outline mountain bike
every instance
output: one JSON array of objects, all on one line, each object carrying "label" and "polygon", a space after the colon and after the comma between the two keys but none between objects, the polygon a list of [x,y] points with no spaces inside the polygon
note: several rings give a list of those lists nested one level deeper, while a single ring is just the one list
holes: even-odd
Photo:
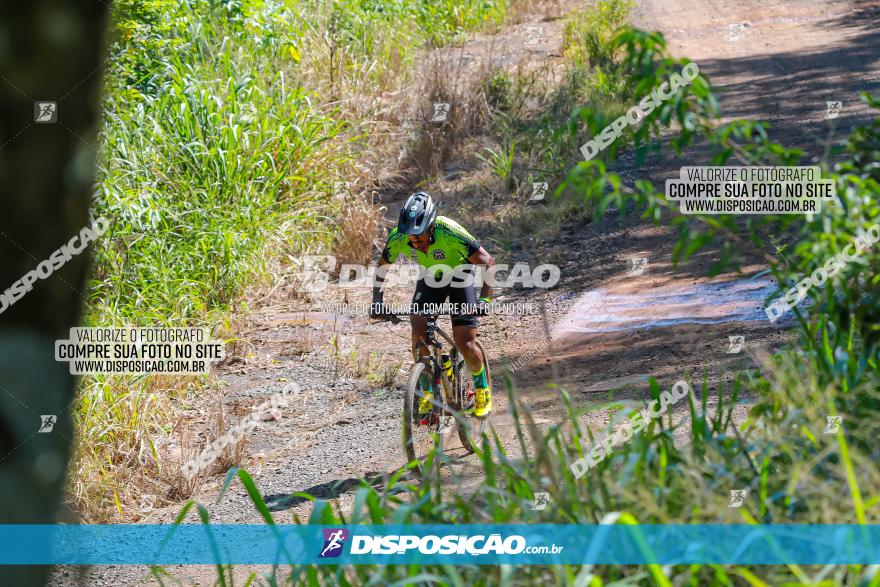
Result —
[{"label": "mountain bike", "polygon": [[[403,438],[404,452],[408,461],[423,460],[434,446],[435,438],[444,452],[453,448],[449,439],[453,427],[457,429],[457,435],[466,455],[473,453],[476,447],[474,443],[486,429],[489,418],[479,419],[465,412],[473,408],[475,401],[473,381],[466,363],[452,339],[436,323],[439,316],[450,315],[450,313],[425,315],[428,321],[425,342],[430,352],[419,357],[410,370],[404,398],[403,423]],[[434,392],[431,409],[427,414],[418,414],[418,408],[425,391],[432,388]],[[487,377],[491,387],[491,375],[486,353],[478,340],[476,344],[484,358]],[[396,323],[402,322],[401,317],[413,315],[413,313],[386,314],[386,319]],[[443,342],[447,342],[451,349],[447,354]]]}]

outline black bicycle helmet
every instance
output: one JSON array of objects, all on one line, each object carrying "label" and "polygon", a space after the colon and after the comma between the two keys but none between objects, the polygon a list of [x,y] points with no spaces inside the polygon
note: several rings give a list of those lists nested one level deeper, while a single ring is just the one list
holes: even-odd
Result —
[{"label": "black bicycle helmet", "polygon": [[427,231],[434,224],[437,214],[437,208],[431,197],[426,192],[417,192],[409,196],[401,209],[397,228],[399,232],[404,234],[419,235]]}]

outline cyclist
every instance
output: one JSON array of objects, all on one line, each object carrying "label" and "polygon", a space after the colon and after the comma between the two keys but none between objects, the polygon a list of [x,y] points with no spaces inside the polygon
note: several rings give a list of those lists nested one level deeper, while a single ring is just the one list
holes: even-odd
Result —
[{"label": "cyclist", "polygon": [[[371,319],[384,319],[383,295],[384,279],[388,266],[401,255],[416,262],[434,277],[430,285],[423,276],[419,279],[412,301],[413,312],[419,312],[421,304],[440,305],[448,299],[455,313],[455,305],[465,305],[478,311],[452,315],[453,338],[473,376],[475,395],[473,415],[479,418],[486,418],[492,410],[492,397],[482,354],[476,344],[477,330],[477,314],[487,314],[492,292],[487,280],[483,280],[479,301],[477,302],[471,266],[483,266],[491,270],[495,265],[494,259],[469,232],[456,222],[446,217],[437,215],[437,206],[426,192],[416,192],[408,198],[401,209],[398,224],[389,234],[378,264],[371,311]],[[429,354],[425,339],[428,322],[426,316],[410,316],[413,357]],[[419,404],[419,414],[430,413],[434,389],[426,390]],[[442,273],[465,265],[448,284],[438,286],[437,282],[443,282]],[[459,279],[464,274],[467,278]]]}]

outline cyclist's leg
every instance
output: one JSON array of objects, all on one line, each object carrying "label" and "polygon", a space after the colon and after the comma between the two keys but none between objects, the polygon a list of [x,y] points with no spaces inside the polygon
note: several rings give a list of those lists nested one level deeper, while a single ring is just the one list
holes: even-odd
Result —
[{"label": "cyclist's leg", "polygon": [[[420,312],[427,306],[442,303],[444,297],[437,296],[445,296],[445,292],[428,286],[423,279],[417,282],[416,290],[411,301],[411,308],[412,312]],[[423,316],[410,316],[412,343],[412,353],[415,361],[418,357],[430,354],[425,342],[428,320]]]},{"label": "cyclist's leg", "polygon": [[[453,316],[452,320],[454,341],[470,370],[473,377],[476,399],[474,414],[481,418],[485,417],[491,412],[492,406],[491,391],[484,363],[484,357],[476,343],[478,322],[476,317],[472,312]],[[476,291],[472,284],[465,287],[451,287],[449,295],[451,303],[465,304],[470,308],[476,308]]]},{"label": "cyclist's leg", "polygon": [[[483,366],[483,356],[476,344],[477,332],[477,327],[469,324],[461,324],[461,323],[452,327],[454,342],[472,373],[480,371]],[[476,317],[473,321],[476,322]]]},{"label": "cyclist's leg", "polygon": [[[421,357],[429,354],[429,350],[424,341],[427,333],[427,319],[421,316],[411,316],[412,348],[413,360],[416,361]],[[421,418],[425,418],[431,411],[431,403],[435,388],[438,388],[437,383],[430,375],[423,386],[422,393],[418,403],[418,412]]]},{"label": "cyclist's leg", "polygon": [[[452,327],[454,341],[471,371],[475,372],[480,370],[483,365],[483,357],[476,343],[478,321],[476,315],[472,312],[452,315]],[[475,308],[477,300],[475,288],[472,284],[456,287],[454,282],[447,287],[450,303],[455,307]]]},{"label": "cyclist's leg", "polygon": [[[430,351],[426,343],[426,339],[428,320],[423,316],[410,316],[413,360],[417,360],[422,356],[430,355]],[[416,312],[422,311],[424,305],[434,304],[437,292],[426,284],[424,280],[419,280],[411,304],[411,311]],[[428,380],[426,389],[422,389],[423,395],[419,402],[418,413],[424,418],[431,411],[433,395],[440,382]]]},{"label": "cyclist's leg", "polygon": [[416,360],[420,357],[429,354],[429,350],[424,342],[427,332],[427,319],[421,316],[410,316],[411,329],[412,349],[413,359]]}]

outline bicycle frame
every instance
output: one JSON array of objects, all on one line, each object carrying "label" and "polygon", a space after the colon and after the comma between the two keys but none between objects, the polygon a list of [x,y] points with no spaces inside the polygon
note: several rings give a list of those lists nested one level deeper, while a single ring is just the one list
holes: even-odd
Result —
[{"label": "bicycle frame", "polygon": [[[456,383],[455,375],[461,354],[453,339],[437,325],[437,319],[441,316],[450,314],[426,315],[427,321],[427,329],[425,338],[421,340],[414,353],[414,362],[426,361],[426,366],[432,370],[432,376],[439,372],[443,390],[443,402],[440,407],[446,412],[450,406],[453,410],[460,409],[464,404],[463,388],[459,386],[452,387]],[[448,378],[442,366],[441,353],[443,346],[442,342],[437,340],[435,334],[439,334],[441,338],[447,342],[451,349],[449,354],[451,363],[453,367],[453,378]],[[476,344],[483,356],[487,377],[491,382],[491,375],[485,351],[478,340]],[[407,313],[396,313],[392,315],[394,323],[399,323],[401,317],[414,315]],[[419,346],[424,346],[429,350],[427,355],[419,355]]]},{"label": "bicycle frame", "polygon": [[[444,394],[444,404],[452,406],[456,408],[460,407],[462,398],[456,397],[456,391],[454,387],[455,367],[458,363],[459,351],[453,340],[436,323],[436,317],[430,317],[428,320],[426,336],[419,344],[428,347],[429,355],[417,355],[415,361],[429,361],[435,375],[439,372]],[[436,339],[435,334],[439,334],[451,347],[450,361],[453,366],[453,375],[452,380],[447,376],[441,358],[443,346],[441,342]]]}]

